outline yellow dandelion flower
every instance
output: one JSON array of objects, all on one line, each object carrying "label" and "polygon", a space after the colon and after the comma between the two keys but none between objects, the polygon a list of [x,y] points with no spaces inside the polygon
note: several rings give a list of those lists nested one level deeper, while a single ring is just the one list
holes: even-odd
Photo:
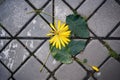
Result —
[{"label": "yellow dandelion flower", "polygon": [[97,72],[99,72],[99,68],[96,66],[91,66],[91,68]]},{"label": "yellow dandelion flower", "polygon": [[[49,34],[46,35],[50,37],[49,43],[50,41],[50,45],[51,43],[53,47],[54,46],[59,49],[61,49],[62,46],[65,47],[67,43],[68,44],[70,41],[69,37],[71,32],[69,29],[68,25],[64,24],[66,23],[61,23],[61,22],[59,19],[58,22],[53,25],[52,22],[50,25],[51,29],[52,29]],[[57,25],[56,26],[56,24],[57,24]]]}]

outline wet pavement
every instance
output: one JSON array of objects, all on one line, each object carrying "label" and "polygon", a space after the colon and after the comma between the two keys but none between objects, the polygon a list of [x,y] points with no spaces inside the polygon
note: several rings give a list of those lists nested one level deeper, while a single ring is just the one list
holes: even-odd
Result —
[{"label": "wet pavement", "polygon": [[[113,58],[108,55],[108,53],[107,49],[103,46],[101,42],[98,38],[107,42],[112,48],[114,50],[119,54],[120,54],[120,0],[0,0],[0,80],[120,80],[120,75],[119,77],[120,72],[119,67],[120,69],[120,61]],[[49,51],[49,45],[48,40],[46,37],[46,33],[48,33],[50,29],[49,24],[53,22],[54,18],[51,17],[42,13],[38,14],[34,13],[28,14],[27,13],[36,9],[40,9],[49,14],[61,20],[65,21],[65,17],[70,14],[72,14],[74,10],[78,12],[78,13],[86,18],[87,18],[87,22],[91,32],[90,33],[90,41],[87,45],[83,53],[76,56],[77,57],[82,60],[86,58],[87,59],[89,64],[98,66],[100,69],[100,73],[93,73],[87,66],[81,65],[80,65],[75,61],[71,64],[64,64],[60,63],[55,60],[50,56],[42,72],[40,72],[40,68],[44,62],[45,59]]]}]

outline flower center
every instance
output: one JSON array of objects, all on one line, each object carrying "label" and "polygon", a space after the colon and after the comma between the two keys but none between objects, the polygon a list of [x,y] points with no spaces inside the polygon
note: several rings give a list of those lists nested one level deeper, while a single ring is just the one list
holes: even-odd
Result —
[{"label": "flower center", "polygon": [[54,33],[55,35],[59,35],[60,33],[60,31],[55,31]]}]

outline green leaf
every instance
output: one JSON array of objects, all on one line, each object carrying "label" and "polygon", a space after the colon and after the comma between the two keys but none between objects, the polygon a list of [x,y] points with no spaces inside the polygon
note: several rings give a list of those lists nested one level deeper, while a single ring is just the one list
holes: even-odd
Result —
[{"label": "green leaf", "polygon": [[72,56],[70,55],[68,49],[67,51],[67,47],[64,47],[60,50],[54,47],[52,47],[51,50],[52,55],[56,60],[62,62],[60,63],[64,63],[67,64],[72,63]]},{"label": "green leaf", "polygon": [[62,63],[66,63],[67,64],[72,62],[72,56],[74,56],[78,54],[79,54],[80,50],[81,52],[85,47],[85,43],[87,42],[83,41],[79,41],[71,40],[71,41],[66,47],[62,47],[62,49],[61,50],[56,48],[57,47],[54,47],[50,45],[50,50],[52,54],[52,55],[56,60],[61,62]]},{"label": "green leaf", "polygon": [[75,41],[73,40],[69,43],[68,48],[68,49],[71,55],[73,55],[73,56],[78,54],[85,48],[86,42],[84,41]]},{"label": "green leaf", "polygon": [[68,15],[66,18],[66,22],[69,26],[69,27],[72,32],[73,35],[74,33],[74,35],[79,37],[88,38],[89,36],[89,32],[87,23],[84,19],[84,18],[79,15],[71,14],[72,15]]}]

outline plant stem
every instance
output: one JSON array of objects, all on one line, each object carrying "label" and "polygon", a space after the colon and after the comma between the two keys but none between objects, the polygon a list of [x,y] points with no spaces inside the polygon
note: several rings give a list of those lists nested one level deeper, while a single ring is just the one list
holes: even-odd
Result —
[{"label": "plant stem", "polygon": [[83,64],[84,66],[84,64],[88,66],[88,65],[89,64],[85,63],[78,58],[76,57],[74,57],[74,60],[78,62],[79,64]]},{"label": "plant stem", "polygon": [[49,52],[46,58],[44,63],[43,64],[40,69],[40,73],[42,71],[50,55],[50,52]]},{"label": "plant stem", "polygon": [[80,64],[87,65],[85,66],[91,67],[91,65],[86,63],[82,61],[78,58],[76,57],[74,57],[74,60],[78,62]]},{"label": "plant stem", "polygon": [[[56,20],[61,20],[57,18],[56,17],[51,15],[47,13],[42,11],[43,10],[38,9],[27,13],[28,14],[36,12],[37,14],[42,13],[51,17],[55,19]],[[61,22],[66,23],[64,21]]]},{"label": "plant stem", "polygon": [[103,45],[106,47],[109,52],[108,52],[110,56],[118,60],[120,59],[120,57],[110,46],[107,42],[103,41]]}]

